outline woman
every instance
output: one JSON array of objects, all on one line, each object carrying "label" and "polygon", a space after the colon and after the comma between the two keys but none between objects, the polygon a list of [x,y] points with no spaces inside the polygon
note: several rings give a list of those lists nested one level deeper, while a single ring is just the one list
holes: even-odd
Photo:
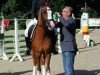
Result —
[{"label": "woman", "polygon": [[62,10],[62,16],[59,17],[60,21],[58,24],[59,27],[60,25],[61,31],[61,47],[62,53],[63,63],[64,67],[65,75],[75,75],[74,72],[74,61],[77,50],[77,46],[76,42],[75,35],[76,26],[75,19],[72,18],[72,13],[73,9],[71,7],[67,6]]}]

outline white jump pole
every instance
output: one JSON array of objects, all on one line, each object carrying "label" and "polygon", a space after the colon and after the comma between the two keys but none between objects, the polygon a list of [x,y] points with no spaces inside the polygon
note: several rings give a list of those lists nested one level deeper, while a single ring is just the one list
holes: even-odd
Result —
[{"label": "white jump pole", "polygon": [[90,47],[89,46],[90,41],[89,28],[89,14],[85,12],[86,13],[83,13],[81,18],[82,22],[81,20],[82,24],[81,22],[81,27],[83,35],[83,40],[84,46]]},{"label": "white jump pole", "polygon": [[62,53],[60,42],[60,28],[57,28],[57,43],[58,53]]},{"label": "white jump pole", "polygon": [[17,56],[19,60],[22,61],[23,61],[23,60],[20,54],[19,55],[19,50],[18,46],[19,48],[18,41],[18,23],[17,18],[14,19],[15,31],[15,54],[13,56],[10,61],[11,63]]},{"label": "white jump pole", "polygon": [[1,33],[4,34],[4,17],[5,16],[1,15],[2,19],[1,24]]},{"label": "white jump pole", "polygon": [[[2,41],[1,47],[2,45],[2,50],[3,54],[2,59],[4,60],[8,60],[9,59],[6,54],[4,50],[4,38]],[[4,24],[4,17],[2,13],[1,15],[2,19],[1,24],[1,34],[4,34],[4,29],[5,31]]]}]

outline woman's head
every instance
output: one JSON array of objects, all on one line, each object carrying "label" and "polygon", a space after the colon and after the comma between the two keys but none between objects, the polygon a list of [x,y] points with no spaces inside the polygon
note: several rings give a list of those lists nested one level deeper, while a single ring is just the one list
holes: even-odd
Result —
[{"label": "woman's head", "polygon": [[73,10],[70,6],[66,6],[62,11],[62,16],[65,18],[71,17],[73,12]]}]

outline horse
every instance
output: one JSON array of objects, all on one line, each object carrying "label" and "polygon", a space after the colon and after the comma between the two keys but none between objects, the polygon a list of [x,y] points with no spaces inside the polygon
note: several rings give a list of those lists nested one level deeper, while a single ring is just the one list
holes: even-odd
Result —
[{"label": "horse", "polygon": [[34,67],[33,68],[33,75],[40,75],[42,72],[42,75],[50,75],[50,61],[51,57],[52,45],[52,40],[53,36],[52,38],[53,34],[54,22],[50,19],[52,19],[52,12],[49,6],[48,5],[44,5],[42,6],[41,6],[39,11],[37,24],[35,29],[34,32],[32,39],[32,46],[31,44],[32,48],[32,55]]}]

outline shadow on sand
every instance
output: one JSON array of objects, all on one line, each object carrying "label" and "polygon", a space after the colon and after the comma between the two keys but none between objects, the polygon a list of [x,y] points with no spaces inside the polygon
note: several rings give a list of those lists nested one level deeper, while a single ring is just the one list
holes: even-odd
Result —
[{"label": "shadow on sand", "polygon": [[95,43],[95,46],[100,45],[100,43]]},{"label": "shadow on sand", "polygon": [[[100,75],[100,70],[90,70],[92,71],[84,70],[75,70],[75,75]],[[58,75],[64,75],[64,73],[59,73],[61,74],[55,74]]]},{"label": "shadow on sand", "polygon": [[30,70],[28,71],[19,72],[11,73],[0,73],[0,75],[22,75],[23,73],[23,75],[29,72],[32,72],[32,70]]},{"label": "shadow on sand", "polygon": [[[75,70],[75,75],[100,75],[100,70],[90,70],[92,71],[84,70]],[[28,70],[30,71],[17,72],[13,73],[0,73],[0,75],[23,75],[21,74],[25,75],[24,74],[27,75],[27,73],[32,72],[32,70]],[[58,73],[60,74],[55,74],[58,75],[64,75],[64,73]]]}]

